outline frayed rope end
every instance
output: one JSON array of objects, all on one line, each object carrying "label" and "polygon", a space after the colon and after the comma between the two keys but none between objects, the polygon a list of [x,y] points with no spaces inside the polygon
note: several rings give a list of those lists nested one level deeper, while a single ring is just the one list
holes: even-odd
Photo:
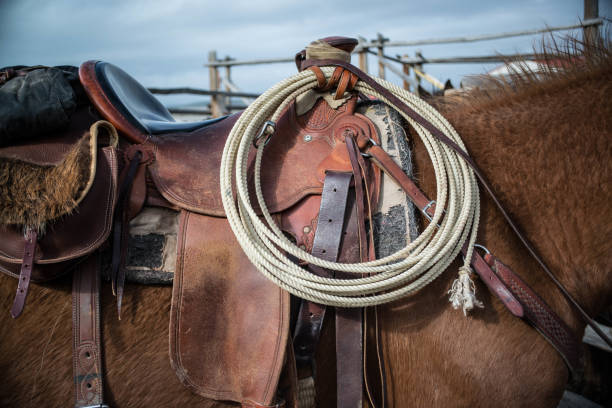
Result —
[{"label": "frayed rope end", "polygon": [[484,308],[484,304],[475,297],[475,285],[470,276],[472,272],[468,266],[463,266],[459,268],[458,277],[453,283],[451,289],[447,292],[450,294],[449,301],[454,309],[462,308],[464,315],[467,316],[467,312],[471,310],[475,307]]}]

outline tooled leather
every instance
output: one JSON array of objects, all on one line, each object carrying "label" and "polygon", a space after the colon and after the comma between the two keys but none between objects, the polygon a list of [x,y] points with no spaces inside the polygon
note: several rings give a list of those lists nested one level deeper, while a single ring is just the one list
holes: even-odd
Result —
[{"label": "tooled leather", "polygon": [[170,338],[170,362],[180,381],[195,393],[209,398],[239,402],[252,401],[262,405],[275,404],[277,386],[285,357],[289,323],[289,294],[270,281],[252,265],[236,241],[227,220],[183,211],[180,219],[177,264],[174,280],[169,334]]},{"label": "tooled leather", "polygon": [[493,262],[493,268],[497,274],[520,301],[523,305],[525,310],[525,319],[531,323],[558,351],[572,371],[577,367],[579,362],[581,351],[580,343],[578,338],[556,313],[549,307],[545,301],[541,298],[521,279],[506,265],[494,257]]},{"label": "tooled leather", "polygon": [[73,309],[72,313],[73,323],[73,370],[75,390],[75,407],[83,407],[102,404],[103,400],[102,359],[102,351],[100,341],[99,287],[100,283],[99,270],[99,255],[92,255],[84,261],[73,273]]},{"label": "tooled leather", "polygon": [[[75,215],[59,219],[45,235],[38,239],[37,255],[32,273],[32,281],[38,282],[52,279],[66,272],[66,265],[56,267],[58,263],[74,260],[92,252],[103,244],[110,234],[117,192],[117,171],[118,165],[115,147],[106,147],[98,150],[97,159],[97,169],[92,187],[78,207]],[[11,265],[17,265],[22,263],[23,255],[23,246],[14,243],[23,241],[22,232],[16,228],[0,224],[0,234],[3,238],[0,242],[0,262],[6,266],[0,269],[15,277]],[[89,228],[83,229],[84,223]]]},{"label": "tooled leather", "polygon": [[[356,101],[355,99],[351,100],[335,109],[334,109],[322,99],[321,99],[316,102],[314,107],[309,111],[297,117],[298,122],[300,125],[308,130],[320,130],[328,127],[333,122],[336,117],[345,113],[348,111],[354,111],[354,105]],[[352,108],[349,106],[353,105]]]}]

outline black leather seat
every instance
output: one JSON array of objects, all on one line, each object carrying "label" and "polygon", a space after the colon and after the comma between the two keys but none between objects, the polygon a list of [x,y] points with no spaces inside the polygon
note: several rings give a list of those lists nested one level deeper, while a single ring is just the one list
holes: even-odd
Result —
[{"label": "black leather seat", "polygon": [[120,68],[110,63],[100,61],[95,64],[96,78],[105,93],[117,110],[133,125],[140,129],[143,133],[153,135],[178,132],[189,132],[222,121],[225,117],[195,122],[177,122],[163,104],[136,80]]}]

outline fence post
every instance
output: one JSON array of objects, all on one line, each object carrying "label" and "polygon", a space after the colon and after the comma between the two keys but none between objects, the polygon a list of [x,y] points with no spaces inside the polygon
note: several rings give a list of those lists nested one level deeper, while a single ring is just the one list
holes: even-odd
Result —
[{"label": "fence post", "polygon": [[[403,73],[408,77],[410,76],[410,64],[404,63],[402,65],[403,69]],[[404,78],[403,83],[403,88],[406,90],[410,91],[410,83],[406,80]],[[407,55],[403,56],[406,57],[407,57]]]},{"label": "fence post", "polygon": [[[417,88],[415,91],[420,97],[418,87],[421,83],[421,77],[415,73],[414,74],[414,78],[417,84]],[[417,50],[414,55],[419,59],[423,60],[423,56],[421,50]],[[419,63],[420,64],[415,64],[414,68],[420,71],[420,72],[424,72],[423,69],[423,64]]]},{"label": "fence post", "polygon": [[[219,82],[218,67],[215,65],[209,65],[209,89],[212,91],[219,91]],[[210,104],[211,116],[216,117],[221,116],[219,101],[220,97],[217,95],[211,95]],[[213,63],[217,62],[216,50],[215,52],[214,50],[209,52],[208,57],[208,62]]]},{"label": "fence post", "polygon": [[[584,20],[593,19],[598,18],[598,0],[584,0]],[[584,41],[588,43],[593,44],[598,40],[599,36],[599,27],[595,25],[591,25],[583,28],[583,37]]]},{"label": "fence post", "polygon": [[383,37],[383,35],[379,33],[377,35],[378,48],[379,70],[378,76],[382,79],[385,79],[385,67],[383,63],[384,53],[384,42],[388,41],[390,39]]},{"label": "fence post", "polygon": [[[231,65],[227,65],[225,68],[226,74],[226,82],[225,87],[226,91],[231,92],[232,90],[230,85],[231,81]],[[228,114],[230,113],[231,105],[231,96],[228,95],[225,99],[225,104],[224,108],[225,108],[224,114]],[[229,56],[225,56],[225,61],[229,61],[228,62],[232,60]]]},{"label": "fence post", "polygon": [[362,48],[360,47],[364,44],[368,42],[367,41],[364,37],[359,36],[358,38],[359,42],[359,50],[358,54],[359,62],[359,67],[363,72],[368,73],[368,65],[367,56],[369,49],[364,47]]}]

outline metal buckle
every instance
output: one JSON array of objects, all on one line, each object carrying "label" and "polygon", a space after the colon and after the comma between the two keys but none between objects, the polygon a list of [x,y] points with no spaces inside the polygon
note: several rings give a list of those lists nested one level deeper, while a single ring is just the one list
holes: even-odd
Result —
[{"label": "metal buckle", "polygon": [[426,204],[424,208],[421,210],[425,217],[431,222],[433,218],[433,217],[428,214],[427,211],[432,205],[436,204],[436,202],[435,200],[431,200],[428,204]]},{"label": "metal buckle", "polygon": [[253,141],[253,145],[255,148],[259,148],[258,141],[263,137],[266,130],[267,130],[268,126],[272,126],[272,132],[269,133],[263,145],[267,145],[270,140],[271,137],[275,130],[275,123],[272,121],[266,121],[262,127],[258,134]]},{"label": "metal buckle", "polygon": [[[374,139],[370,138],[369,137],[369,142],[371,145],[372,146],[380,146]],[[372,155],[368,153],[360,152],[361,156],[365,158],[371,158],[372,156]]]}]

